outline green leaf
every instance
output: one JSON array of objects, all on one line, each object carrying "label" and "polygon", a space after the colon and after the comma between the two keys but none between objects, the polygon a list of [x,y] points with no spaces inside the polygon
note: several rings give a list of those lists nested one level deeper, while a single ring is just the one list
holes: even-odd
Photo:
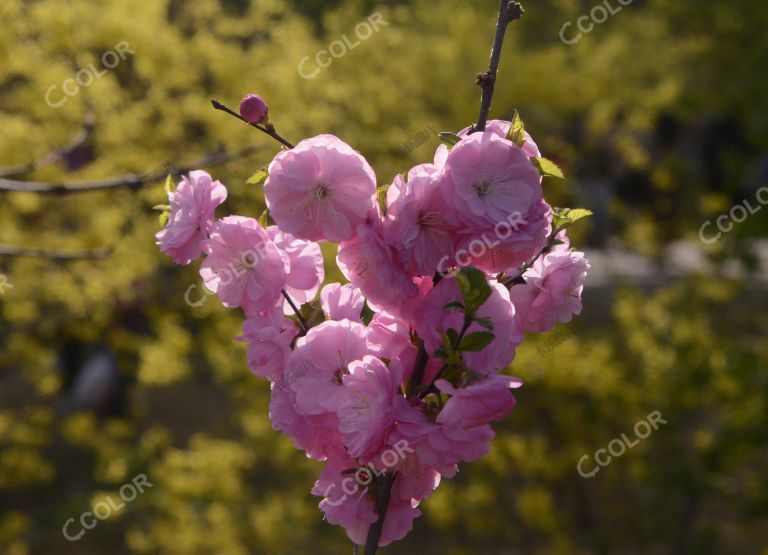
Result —
[{"label": "green leaf", "polygon": [[487,332],[474,332],[464,337],[459,346],[459,351],[468,352],[478,352],[482,350],[492,342],[495,337],[493,333]]},{"label": "green leaf", "polygon": [[483,272],[473,267],[465,267],[455,274],[455,278],[463,298],[467,314],[473,314],[478,310],[491,294],[491,289]]},{"label": "green leaf", "polygon": [[383,216],[386,216],[387,208],[387,192],[390,185],[384,185],[377,188],[377,198],[381,208]]},{"label": "green leaf", "polygon": [[258,186],[264,184],[269,175],[265,167],[263,167],[250,177],[246,182],[246,183],[250,185],[254,185]]},{"label": "green leaf", "polygon": [[558,231],[569,227],[580,220],[593,215],[592,211],[585,209],[554,208],[553,226],[553,230]]},{"label": "green leaf", "polygon": [[447,336],[451,345],[456,345],[458,341],[459,336],[458,332],[454,329],[450,327],[447,331]]},{"label": "green leaf", "polygon": [[545,177],[553,177],[561,179],[566,179],[562,171],[557,164],[545,158],[539,157],[537,158],[531,158],[532,162],[538,169],[541,175]]},{"label": "green leaf", "polygon": [[170,173],[166,178],[164,186],[166,193],[171,194],[175,189],[175,183],[172,175]]},{"label": "green leaf", "polygon": [[474,321],[475,322],[479,325],[490,331],[494,331],[493,321],[489,318],[475,318]]},{"label": "green leaf", "polygon": [[524,124],[517,110],[515,110],[511,123],[509,131],[506,138],[514,143],[522,148],[526,140],[525,135],[525,129]]},{"label": "green leaf", "polygon": [[259,217],[258,220],[259,225],[264,228],[268,227],[269,223],[269,210],[265,209]]},{"label": "green leaf", "polygon": [[171,205],[164,204],[160,204],[152,207],[153,210],[166,211],[170,211],[171,209]]},{"label": "green leaf", "polygon": [[456,134],[452,132],[440,132],[439,135],[441,142],[448,147],[449,150],[454,146],[460,142],[462,138]]}]

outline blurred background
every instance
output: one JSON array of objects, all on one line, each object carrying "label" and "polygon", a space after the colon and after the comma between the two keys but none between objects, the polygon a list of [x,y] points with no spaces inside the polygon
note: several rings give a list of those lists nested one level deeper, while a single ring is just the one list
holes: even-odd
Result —
[{"label": "blurred background", "polygon": [[[278,143],[209,106],[212,97],[234,107],[248,91],[264,95],[279,131],[291,141],[332,132],[365,154],[383,185],[414,164],[432,159],[439,131],[457,131],[476,119],[480,98],[473,76],[486,68],[499,3],[494,0],[153,0],[2,0],[0,7],[0,351],[0,554],[332,554],[352,552],[342,529],[324,523],[309,490],[320,470],[271,427],[267,415],[268,385],[247,370],[238,314],[204,294],[196,265],[176,267],[154,245],[165,175],[175,169],[202,166],[227,185],[231,196],[218,213],[262,214],[263,191],[245,181],[279,151]],[[574,243],[592,259],[581,317],[547,335],[528,337],[510,371],[525,380],[517,408],[498,429],[491,456],[464,467],[426,502],[412,534],[383,553],[453,555],[768,554],[768,189],[768,4],[763,0],[716,2],[696,0],[528,0],[524,19],[510,26],[491,116],[508,120],[517,108],[544,155],[564,167],[567,181],[545,180],[547,199],[554,205],[590,208],[596,215],[574,229]],[[71,517],[70,536],[80,532],[79,515],[109,498],[120,503],[120,488],[141,474],[153,485],[74,542],[66,540],[61,529]],[[666,423],[600,469],[593,454],[623,434],[634,443],[635,424],[657,410]],[[86,182],[88,191],[67,190]]]}]

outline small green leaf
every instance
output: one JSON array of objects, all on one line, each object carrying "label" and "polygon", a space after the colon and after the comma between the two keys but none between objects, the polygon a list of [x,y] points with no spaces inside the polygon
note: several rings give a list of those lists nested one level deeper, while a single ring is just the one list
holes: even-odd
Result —
[{"label": "small green leaf", "polygon": [[170,215],[170,211],[163,211],[159,216],[159,222],[161,226],[161,227],[165,227],[167,224],[169,220]]},{"label": "small green leaf", "polygon": [[269,210],[265,209],[259,217],[258,222],[261,227],[265,228],[269,226]]},{"label": "small green leaf", "polygon": [[171,205],[161,204],[160,205],[156,205],[152,207],[153,210],[166,211],[170,211],[171,209]]},{"label": "small green leaf", "polygon": [[531,158],[532,162],[538,169],[541,175],[547,177],[547,176],[562,179],[566,179],[561,169],[553,161],[540,157],[538,158]]},{"label": "small green leaf", "polygon": [[269,175],[265,167],[263,167],[250,177],[246,182],[246,183],[250,185],[254,185],[258,186],[264,184]]},{"label": "small green leaf", "polygon": [[569,227],[580,220],[593,215],[592,211],[585,209],[553,208],[554,214],[552,225],[553,225],[553,230],[558,231]]},{"label": "small green leaf", "polygon": [[526,140],[525,135],[525,129],[524,124],[517,110],[515,110],[511,123],[509,131],[506,138],[514,143],[522,148]]},{"label": "small green leaf", "polygon": [[450,342],[450,345],[456,345],[458,342],[459,335],[457,331],[453,328],[449,328],[447,331],[447,335]]},{"label": "small green leaf", "polygon": [[387,208],[387,192],[390,185],[384,185],[377,188],[377,198],[381,208],[383,216],[386,216]]},{"label": "small green leaf", "polygon": [[467,314],[474,314],[488,298],[491,294],[491,289],[488,284],[484,273],[476,268],[472,267],[465,267],[455,274],[455,278],[463,298]]},{"label": "small green leaf", "polygon": [[452,132],[440,132],[439,135],[441,142],[448,147],[449,150],[454,146],[460,142],[462,138],[456,134]]},{"label": "small green leaf", "polygon": [[494,331],[493,321],[489,318],[475,318],[474,321],[475,322],[479,325],[490,331]]},{"label": "small green leaf", "polygon": [[165,188],[166,193],[171,194],[175,189],[175,185],[173,177],[170,173],[166,178],[164,185],[164,190]]},{"label": "small green leaf", "polygon": [[468,352],[479,352],[491,343],[495,337],[493,333],[487,332],[476,332],[468,335],[463,338],[459,347],[459,351]]}]

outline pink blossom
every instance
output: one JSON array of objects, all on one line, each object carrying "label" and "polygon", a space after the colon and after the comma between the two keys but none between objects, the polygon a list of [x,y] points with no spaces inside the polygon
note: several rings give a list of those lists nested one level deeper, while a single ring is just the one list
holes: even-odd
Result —
[{"label": "pink blossom", "polygon": [[[464,359],[469,367],[477,372],[488,374],[498,372],[511,363],[515,355],[515,349],[523,340],[522,332],[514,324],[514,308],[510,300],[508,290],[502,284],[491,283],[492,292],[490,296],[477,312],[477,317],[488,318],[492,322],[495,339],[481,351],[463,353]],[[442,344],[441,333],[445,334],[450,327],[459,332],[463,325],[464,314],[458,310],[443,308],[449,303],[462,301],[461,293],[453,277],[443,279],[429,292],[421,306],[421,314],[416,326],[418,334],[424,341],[428,354],[434,353]],[[476,332],[489,331],[475,322],[467,329],[467,335]]]},{"label": "pink blossom", "polygon": [[417,287],[404,270],[396,252],[384,240],[379,226],[367,224],[357,226],[357,236],[340,244],[337,260],[338,265],[344,276],[360,289],[372,307],[377,310],[382,309],[395,308],[409,299],[415,297],[418,293]]},{"label": "pink blossom", "polygon": [[454,227],[445,220],[447,209],[438,188],[439,182],[435,172],[412,170],[407,182],[398,174],[388,192],[388,206],[383,234],[386,241],[396,249],[403,263],[404,268],[410,275],[426,275],[433,276],[442,258],[454,258]]},{"label": "pink blossom", "polygon": [[302,415],[313,415],[334,414],[345,396],[342,386],[342,377],[349,373],[348,365],[352,362],[360,359],[369,354],[366,341],[366,328],[361,324],[347,320],[337,321],[327,321],[313,328],[303,337],[298,340],[294,352],[290,355],[289,364],[290,368],[302,368],[301,372],[291,378],[289,385],[296,394],[296,409]]},{"label": "pink blossom", "polygon": [[[485,131],[506,139],[508,133],[512,122],[504,120],[489,120],[486,125]],[[540,157],[541,154],[537,145],[531,136],[528,132],[524,132],[525,139],[522,148],[524,152],[529,158]],[[448,156],[449,150],[445,145],[441,144],[438,148],[435,155],[435,164],[438,166],[443,166]],[[463,138],[469,137],[470,125],[456,134]]]},{"label": "pink blossom", "polygon": [[435,469],[445,477],[452,478],[458,471],[457,464],[461,461],[475,461],[489,452],[489,443],[495,435],[488,424],[468,427],[450,426],[437,423],[429,419],[420,407],[401,402],[395,405],[396,431],[392,434],[391,442],[406,441],[420,462]]},{"label": "pink blossom", "polygon": [[525,332],[545,332],[551,330],[557,322],[564,323],[569,322],[573,316],[580,313],[582,308],[581,295],[587,272],[590,266],[583,253],[570,250],[561,245],[548,254],[538,259],[524,275],[525,284],[514,285],[510,290],[510,297],[516,309],[515,321]]},{"label": "pink blossom", "polygon": [[304,450],[309,458],[317,460],[324,460],[330,455],[342,449],[342,438],[337,429],[337,423],[334,416],[329,418],[306,416],[299,414],[296,410],[296,394],[289,385],[291,379],[290,375],[300,373],[302,368],[289,368],[285,378],[272,384],[269,408],[269,416],[272,423],[273,429],[282,431],[292,439],[297,449]]},{"label": "pink blossom", "polygon": [[435,385],[441,391],[451,396],[437,417],[436,422],[447,426],[470,427],[487,424],[491,422],[503,420],[515,406],[515,399],[508,390],[522,386],[522,381],[515,377],[504,375],[488,375],[478,382],[461,388],[456,388],[449,381],[442,379],[438,380]]},{"label": "pink blossom", "polygon": [[459,250],[464,249],[475,264],[489,272],[497,272],[511,265],[524,262],[546,243],[549,224],[549,207],[543,200],[540,173],[521,148],[491,132],[482,132],[471,135],[454,146],[447,157],[439,188],[452,216],[464,225],[459,231],[460,243],[457,247],[457,264],[464,265],[458,258]]},{"label": "pink blossom", "polygon": [[247,352],[250,370],[256,375],[275,381],[283,377],[285,366],[291,351],[291,343],[298,333],[298,328],[292,321],[282,317],[282,315],[273,310],[272,314],[262,315],[263,314],[253,315],[243,323],[243,336],[238,338],[241,341],[250,343]]},{"label": "pink blossom", "polygon": [[[266,231],[269,238],[283,252],[288,256],[290,263],[290,269],[286,279],[286,285],[285,289],[298,306],[313,300],[325,277],[324,260],[319,244],[298,239],[290,234],[280,231],[277,226],[269,226]],[[284,314],[291,314],[294,312],[286,300],[284,306]]]},{"label": "pink blossom", "polygon": [[373,500],[369,494],[369,489],[359,484],[354,475],[345,471],[352,469],[357,469],[358,465],[355,460],[348,457],[331,458],[323,469],[320,477],[312,489],[312,494],[324,498],[319,504],[320,509],[329,523],[344,527],[350,540],[357,545],[361,545],[365,543],[370,525],[377,521],[377,517]]},{"label": "pink blossom", "polygon": [[177,264],[186,265],[202,254],[201,241],[206,239],[214,224],[214,211],[227,197],[227,190],[220,181],[213,181],[210,175],[203,171],[191,171],[188,176],[183,176],[175,191],[168,195],[171,206],[169,219],[165,228],[156,234],[156,243],[164,253],[172,257]]},{"label": "pink blossom", "polygon": [[279,302],[290,266],[288,256],[284,254],[269,240],[266,232],[254,219],[237,216],[230,216],[218,221],[212,231],[210,238],[202,243],[203,251],[208,255],[201,265],[200,274],[207,288],[218,295],[223,305],[231,308],[240,307],[247,313],[259,312],[272,308]]},{"label": "pink blossom", "polygon": [[338,283],[332,283],[323,287],[321,294],[321,305],[327,319],[336,320],[346,319],[359,322],[361,319],[361,314],[365,301],[363,296],[359,289],[350,284],[341,285]]},{"label": "pink blossom", "polygon": [[391,361],[389,369],[378,357],[366,356],[361,360],[349,363],[349,374],[342,376],[344,396],[338,407],[339,429],[344,437],[344,443],[351,457],[368,460],[381,450],[394,424],[393,405],[402,377],[402,369],[398,361]]},{"label": "pink blossom", "polygon": [[279,153],[269,166],[269,176],[265,184],[265,194],[270,213],[282,230],[303,239],[312,241],[321,240],[338,241],[351,239],[357,226],[365,222],[369,215],[377,209],[375,173],[365,159],[344,142],[332,135],[322,135],[300,142],[295,148]]}]

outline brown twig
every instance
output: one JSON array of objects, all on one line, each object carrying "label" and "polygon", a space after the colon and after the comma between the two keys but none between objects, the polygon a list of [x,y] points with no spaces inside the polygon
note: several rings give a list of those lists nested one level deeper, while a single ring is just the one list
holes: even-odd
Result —
[{"label": "brown twig", "polygon": [[5,178],[24,174],[52,164],[60,160],[79,147],[83,145],[91,134],[94,126],[95,118],[93,112],[89,111],[85,115],[82,127],[76,135],[66,144],[31,162],[8,167],[0,168],[0,178]]},{"label": "brown twig", "polygon": [[[0,179],[0,191],[69,194],[121,188],[125,187],[138,189],[160,180],[166,177],[168,173],[164,170],[143,174],[130,174],[86,182],[69,184],[49,182],[21,181],[17,180]],[[222,151],[209,154],[197,162],[174,168],[174,174],[182,174],[205,166],[222,164],[251,155],[264,149],[261,148],[249,148],[235,153],[227,153]]]},{"label": "brown twig", "polygon": [[300,310],[285,289],[282,289],[281,292],[286,301],[287,301],[297,317],[303,330],[303,334],[306,334],[309,330],[309,326],[306,320],[302,314]]},{"label": "brown twig", "polygon": [[491,105],[505,34],[509,23],[521,18],[524,12],[522,5],[517,1],[500,0],[500,4],[495,36],[491,52],[491,57],[488,70],[477,75],[476,82],[482,90],[481,108],[477,123],[473,125],[470,133],[485,130]]},{"label": "brown twig", "polygon": [[376,507],[376,512],[378,516],[377,521],[370,526],[368,533],[364,550],[364,555],[375,555],[379,544],[391,496],[391,490],[396,478],[396,474],[392,473],[384,473],[378,480]]},{"label": "brown twig", "polygon": [[212,98],[211,103],[214,108],[222,111],[261,131],[273,138],[288,148],[293,150],[294,146],[293,145],[277,133],[273,126],[271,124],[265,125],[255,124],[249,122],[239,114],[220,102]]},{"label": "brown twig", "polygon": [[0,256],[31,257],[55,261],[92,260],[104,259],[110,256],[113,252],[113,248],[107,248],[90,251],[58,251],[36,248],[30,248],[7,245],[0,245]]}]

